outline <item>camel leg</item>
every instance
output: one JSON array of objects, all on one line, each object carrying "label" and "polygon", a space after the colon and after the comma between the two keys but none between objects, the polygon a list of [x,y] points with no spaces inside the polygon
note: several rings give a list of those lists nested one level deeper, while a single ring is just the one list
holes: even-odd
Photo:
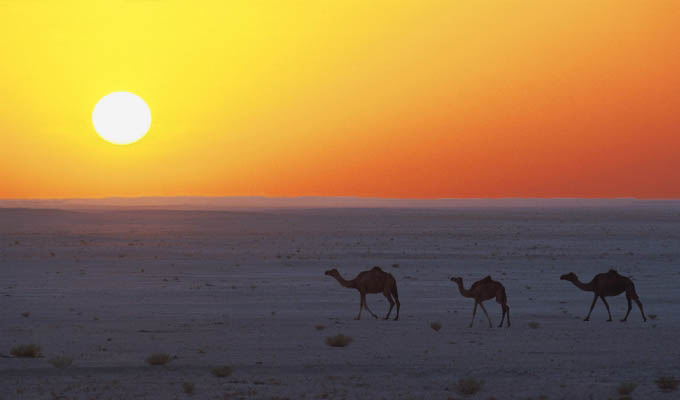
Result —
[{"label": "camel leg", "polygon": [[598,297],[598,296],[596,293],[593,300],[588,314],[584,320],[585,321],[589,321],[590,316],[595,305],[596,301]]},{"label": "camel leg", "polygon": [[384,296],[386,297],[390,304],[390,306],[387,314],[385,318],[384,317],[385,320],[389,319],[389,317],[394,306],[394,301],[391,296],[388,289],[384,291]]},{"label": "camel leg", "polygon": [[364,295],[364,307],[376,320],[378,317],[378,316],[372,312],[368,306]]},{"label": "camel leg", "polygon": [[365,295],[364,293],[360,293],[360,308],[358,316],[354,319],[359,320],[360,320],[361,314],[362,311],[364,306],[365,300]]},{"label": "camel leg", "polygon": [[505,318],[506,312],[506,306],[502,304],[501,303],[502,313],[502,318],[500,323],[498,327],[502,327]]},{"label": "camel leg", "polygon": [[472,320],[471,321],[469,325],[470,328],[471,326],[472,328],[475,317],[477,309],[477,305],[478,305],[477,301],[475,301],[473,312]]},{"label": "camel leg", "polygon": [[489,324],[489,328],[492,328],[492,324],[487,311],[484,306],[482,302],[479,303],[479,304],[486,316]]},{"label": "camel leg", "polygon": [[[639,308],[644,322],[646,322],[646,315],[645,317],[642,304],[640,301],[638,296],[635,291],[634,285],[631,283],[626,289],[626,294],[628,301],[628,312],[630,312],[631,306],[631,299],[635,301]],[[628,314],[626,314],[626,319],[628,316]]]},{"label": "camel leg", "polygon": [[505,305],[507,316],[507,327],[510,327],[511,323],[510,322],[510,313],[509,311],[510,307],[506,305]]},{"label": "camel leg", "polygon": [[644,313],[642,304],[638,298],[634,299],[634,300],[638,306],[640,310],[641,314],[643,318],[643,320],[645,323],[647,319]]},{"label": "camel leg", "polygon": [[608,313],[609,319],[606,321],[611,322],[612,320],[612,319],[609,306],[604,296],[600,296],[600,297],[606,308]]},{"label": "camel leg", "polygon": [[626,294],[627,304],[627,311],[624,318],[620,320],[622,321],[620,322],[626,322],[630,312],[632,308],[630,295]]}]

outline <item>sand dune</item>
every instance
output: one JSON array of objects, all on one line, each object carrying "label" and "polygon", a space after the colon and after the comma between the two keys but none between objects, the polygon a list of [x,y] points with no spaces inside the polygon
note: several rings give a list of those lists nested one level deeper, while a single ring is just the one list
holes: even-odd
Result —
[{"label": "sand dune", "polygon": [[[678,288],[680,249],[680,213],[676,206],[636,204],[613,207],[480,207],[433,209],[344,209],[220,211],[0,209],[0,398],[111,398],[186,399],[183,382],[194,383],[194,398],[295,399],[447,399],[467,397],[455,391],[459,378],[471,377],[485,382],[477,398],[617,399],[616,386],[627,381],[637,383],[633,398],[668,399],[678,395],[660,392],[653,380],[666,374],[680,378],[680,354],[676,337],[680,322],[680,292]],[[347,278],[378,264],[396,277],[402,306],[400,321],[355,320],[360,296],[322,273],[333,265]],[[559,279],[560,274],[572,271],[585,280],[612,267],[633,278],[650,320],[645,324],[635,308],[626,324],[617,321],[625,314],[625,297],[609,298],[615,322],[605,322],[606,310],[598,303],[590,322],[582,322],[593,296]],[[468,328],[473,302],[460,296],[448,277],[462,275],[466,286],[488,274],[506,285],[513,327],[489,329],[480,311],[474,328]],[[13,345],[40,344],[43,358],[11,358]],[[353,342],[343,349],[326,346],[325,337],[340,333],[352,336]],[[144,359],[158,352],[176,356],[165,366],[148,366]],[[382,296],[368,295],[370,309],[383,316],[388,305]],[[57,355],[73,358],[73,365],[60,370],[48,362]],[[500,320],[500,306],[491,301],[486,304],[494,324]],[[225,365],[232,367],[232,376],[218,378],[210,370]],[[434,320],[443,324],[438,333],[429,327]]]}]

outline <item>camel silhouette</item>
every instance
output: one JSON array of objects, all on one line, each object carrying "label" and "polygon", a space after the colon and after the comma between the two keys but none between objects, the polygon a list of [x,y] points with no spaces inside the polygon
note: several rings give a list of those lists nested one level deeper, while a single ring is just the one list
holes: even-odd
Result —
[{"label": "camel silhouette", "polygon": [[632,307],[631,300],[635,301],[641,312],[643,321],[647,322],[644,314],[643,307],[636,292],[635,287],[631,279],[621,275],[612,268],[608,272],[598,274],[588,283],[584,283],[580,282],[577,276],[572,272],[562,275],[559,279],[570,281],[581,290],[586,291],[594,292],[594,298],[587,316],[585,317],[584,321],[589,321],[589,319],[598,297],[602,300],[607,310],[609,317],[608,321],[612,321],[610,310],[605,297],[618,296],[625,291],[628,307],[625,317],[620,321],[624,323],[627,319]]},{"label": "camel silhouette", "polygon": [[470,323],[469,327],[473,326],[477,308],[477,304],[481,307],[485,314],[489,323],[491,329],[492,324],[487,312],[482,302],[491,299],[495,297],[496,301],[501,304],[502,312],[502,318],[498,327],[502,327],[505,316],[507,312],[507,328],[510,324],[509,307],[507,304],[507,296],[504,286],[499,282],[495,281],[489,276],[473,283],[469,290],[464,289],[462,277],[452,277],[450,280],[457,283],[460,293],[464,297],[473,298],[475,302],[472,319]]},{"label": "camel silhouette", "polygon": [[325,274],[334,277],[343,287],[357,289],[360,294],[360,308],[359,313],[355,319],[359,320],[364,307],[375,319],[379,318],[369,308],[366,302],[366,294],[371,293],[383,293],[391,305],[384,319],[388,319],[396,301],[397,312],[394,321],[398,320],[400,307],[396,282],[395,278],[390,273],[384,272],[380,267],[376,266],[370,270],[361,272],[353,279],[348,281],[342,278],[336,268],[334,268],[325,272]]}]

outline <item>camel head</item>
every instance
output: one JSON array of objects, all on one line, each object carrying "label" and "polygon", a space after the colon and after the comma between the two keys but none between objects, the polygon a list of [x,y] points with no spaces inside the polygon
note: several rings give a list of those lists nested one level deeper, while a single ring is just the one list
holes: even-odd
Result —
[{"label": "camel head", "polygon": [[578,279],[576,275],[572,272],[569,273],[561,276],[560,275],[560,280],[566,280],[572,282],[576,281]]},{"label": "camel head", "polygon": [[450,281],[455,282],[459,284],[462,284],[462,278],[460,277],[452,277],[451,276]]},{"label": "camel head", "polygon": [[337,269],[336,268],[332,268],[332,269],[325,271],[325,273],[323,274],[335,277],[338,277],[339,275],[339,273]]}]

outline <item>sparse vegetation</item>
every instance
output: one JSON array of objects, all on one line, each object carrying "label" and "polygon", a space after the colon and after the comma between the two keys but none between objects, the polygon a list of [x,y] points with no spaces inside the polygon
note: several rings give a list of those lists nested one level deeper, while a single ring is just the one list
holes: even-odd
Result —
[{"label": "sparse vegetation", "polygon": [[182,386],[183,388],[184,393],[190,395],[194,393],[195,386],[193,383],[189,382],[184,382]]},{"label": "sparse vegetation", "polygon": [[662,377],[659,377],[655,382],[660,389],[665,392],[671,392],[677,390],[678,386],[680,383],[675,377],[666,376]]},{"label": "sparse vegetation", "polygon": [[472,378],[462,378],[456,383],[455,389],[459,394],[466,395],[471,395],[475,394],[481,390],[483,386],[484,382],[483,380],[479,380]]},{"label": "sparse vegetation", "polygon": [[350,344],[353,340],[352,337],[341,334],[339,334],[335,336],[330,336],[326,338],[326,344],[332,347],[345,347]]},{"label": "sparse vegetation", "polygon": [[73,361],[73,359],[69,357],[63,356],[56,356],[51,358],[47,361],[56,368],[66,368],[72,365]]},{"label": "sparse vegetation", "polygon": [[649,319],[654,320],[658,317],[657,316],[656,314],[650,314],[648,315]]},{"label": "sparse vegetation", "polygon": [[617,388],[617,393],[622,396],[627,396],[629,395],[634,391],[637,386],[637,384],[632,382],[627,382],[620,384]]},{"label": "sparse vegetation", "polygon": [[30,316],[30,312],[24,312],[21,314],[23,317],[27,317],[26,318]]},{"label": "sparse vegetation", "polygon": [[438,331],[442,328],[442,324],[440,322],[436,321],[430,323],[430,326],[433,330]]},{"label": "sparse vegetation", "polygon": [[320,331],[325,329],[326,327],[325,325],[321,324],[317,324],[316,326],[315,324],[315,329]]},{"label": "sparse vegetation", "polygon": [[219,366],[221,367],[216,367],[211,370],[211,372],[214,376],[222,378],[231,376],[232,372],[232,371],[231,367],[227,366]]},{"label": "sparse vegetation", "polygon": [[10,354],[15,357],[28,358],[35,358],[40,356],[41,347],[37,345],[33,344],[29,344],[25,345],[19,345],[15,346],[10,350]]},{"label": "sparse vegetation", "polygon": [[392,263],[392,268],[398,268],[401,266],[397,263],[393,264]]},{"label": "sparse vegetation", "polygon": [[164,365],[170,361],[171,360],[171,356],[166,353],[155,353],[146,358],[146,362],[150,365],[156,366],[160,365]]},{"label": "sparse vegetation", "polygon": [[537,322],[536,322],[533,321],[528,323],[529,328],[534,329],[538,329],[540,326],[541,325]]}]

